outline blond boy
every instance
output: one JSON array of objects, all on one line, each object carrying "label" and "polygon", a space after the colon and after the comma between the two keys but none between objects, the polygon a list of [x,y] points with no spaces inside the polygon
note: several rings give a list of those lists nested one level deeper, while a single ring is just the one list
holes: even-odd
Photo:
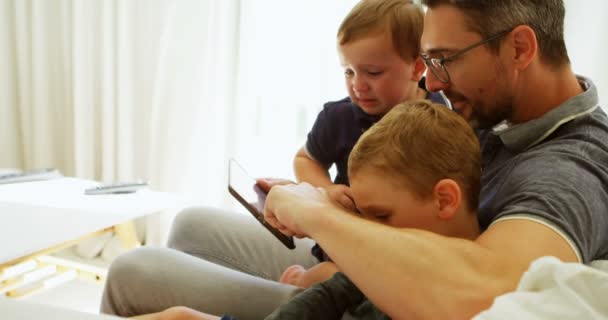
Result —
[{"label": "blond boy", "polygon": [[[441,105],[423,101],[399,104],[380,121],[364,134],[354,148],[349,158],[349,173],[353,198],[359,213],[365,218],[395,227],[417,229],[421,232],[431,232],[445,236],[474,240],[480,233],[476,213],[480,185],[481,165],[479,143],[473,131],[463,118]],[[351,318],[362,320],[389,319],[376,308],[344,274],[338,272],[330,279],[307,289],[273,312],[266,320],[287,319],[340,320],[345,312],[349,313]],[[179,307],[156,315],[160,318],[141,318],[146,319],[219,319],[196,311]],[[224,315],[221,319],[235,319]],[[374,239],[362,239],[362,241],[374,241]],[[364,260],[375,258],[366,256]]]}]

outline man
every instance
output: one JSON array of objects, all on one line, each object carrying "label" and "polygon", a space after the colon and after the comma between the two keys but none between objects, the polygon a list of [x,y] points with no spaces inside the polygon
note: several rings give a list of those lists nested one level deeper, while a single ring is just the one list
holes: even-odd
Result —
[{"label": "man", "polygon": [[[596,88],[588,79],[575,76],[571,69],[563,38],[564,9],[562,0],[526,1],[485,1],[423,0],[428,7],[422,41],[423,58],[429,68],[427,86],[430,91],[443,90],[459,112],[477,129],[482,146],[482,187],[478,212],[481,227],[486,230],[474,241],[448,238],[416,230],[396,229],[363,220],[332,204],[322,192],[305,184],[273,187],[267,199],[265,213],[268,221],[288,234],[311,237],[319,243],[338,266],[377,306],[393,318],[421,319],[468,318],[489,307],[496,296],[514,290],[521,276],[533,260],[548,255],[567,261],[587,262],[608,257],[608,119],[599,106]],[[361,263],[361,256],[375,257]],[[375,274],[369,270],[383,270]]]}]

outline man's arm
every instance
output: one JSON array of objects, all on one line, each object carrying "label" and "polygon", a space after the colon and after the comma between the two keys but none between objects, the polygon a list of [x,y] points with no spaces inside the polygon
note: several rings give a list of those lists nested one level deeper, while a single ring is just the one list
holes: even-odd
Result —
[{"label": "man's arm", "polygon": [[565,261],[576,261],[576,256],[564,239],[552,230],[541,224],[526,220],[507,220],[494,224],[475,241],[444,237],[423,230],[393,228],[359,218],[333,206],[322,192],[303,184],[272,189],[266,203],[265,215],[270,223],[285,226],[293,234],[300,236],[310,236],[322,246],[338,266],[363,292],[376,305],[394,319],[420,319],[469,318],[490,306],[496,296],[514,290],[520,278],[531,262],[540,256],[553,255]]}]

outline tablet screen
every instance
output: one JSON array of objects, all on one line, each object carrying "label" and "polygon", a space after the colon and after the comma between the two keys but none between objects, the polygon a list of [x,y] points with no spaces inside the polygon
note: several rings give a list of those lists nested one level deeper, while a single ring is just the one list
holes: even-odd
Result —
[{"label": "tablet screen", "polygon": [[264,205],[266,198],[266,192],[261,189],[256,183],[255,179],[248,175],[247,173],[235,160],[231,159],[229,162],[229,192],[265,227],[290,249],[296,248],[292,237],[286,236],[266,222],[263,216]]}]

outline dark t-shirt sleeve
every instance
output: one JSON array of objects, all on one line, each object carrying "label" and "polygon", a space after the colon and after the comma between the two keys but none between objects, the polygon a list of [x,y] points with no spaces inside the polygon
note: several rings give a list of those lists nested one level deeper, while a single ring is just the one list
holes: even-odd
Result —
[{"label": "dark t-shirt sleeve", "polygon": [[332,121],[332,103],[327,103],[319,113],[311,130],[308,134],[305,146],[307,153],[314,159],[323,165],[324,167],[329,168],[334,163],[338,156],[338,151],[335,144],[335,139],[337,132],[335,125]]},{"label": "dark t-shirt sleeve", "polygon": [[305,320],[340,320],[346,310],[357,306],[364,301],[364,297],[360,290],[343,274],[339,272],[328,280],[313,286],[297,295],[288,302],[277,309],[265,319],[268,320],[286,319]]},{"label": "dark t-shirt sleeve", "polygon": [[583,262],[587,263],[594,259],[607,257],[605,249],[608,242],[608,198],[605,190],[608,177],[607,172],[601,172],[601,167],[562,145],[542,149],[537,152],[531,151],[513,168],[498,192],[495,212],[500,212],[493,221],[520,216],[546,223],[568,238],[579,252]]}]

